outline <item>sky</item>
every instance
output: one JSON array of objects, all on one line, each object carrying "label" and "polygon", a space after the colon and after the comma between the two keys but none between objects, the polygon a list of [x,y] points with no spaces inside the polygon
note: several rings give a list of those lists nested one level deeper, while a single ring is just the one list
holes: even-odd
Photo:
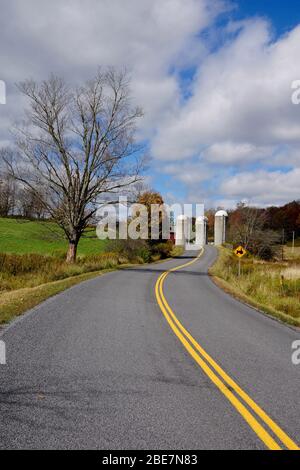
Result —
[{"label": "sky", "polygon": [[300,79],[300,0],[51,0],[0,0],[0,79],[5,81],[7,89],[7,105],[0,105],[0,148],[11,142],[10,128],[22,117],[24,102],[14,85],[25,78],[44,79],[52,73],[62,76],[71,82],[78,82],[92,77],[100,66],[128,67],[132,78],[131,85],[134,101],[144,109],[144,117],[138,130],[138,139],[142,141],[151,160],[145,179],[149,186],[161,192],[166,203],[204,203],[206,207],[232,208],[240,201],[247,201],[255,206],[280,205],[300,197],[300,106],[292,103],[292,82]]}]

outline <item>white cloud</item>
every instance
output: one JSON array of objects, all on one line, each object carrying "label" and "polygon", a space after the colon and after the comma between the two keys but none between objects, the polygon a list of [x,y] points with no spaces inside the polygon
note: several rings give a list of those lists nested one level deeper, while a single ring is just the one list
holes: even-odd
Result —
[{"label": "white cloud", "polygon": [[[177,66],[190,65],[196,57],[187,50],[201,52],[203,47],[197,36],[204,28],[208,27],[222,8],[222,2],[218,0],[131,0],[53,0],[49,3],[38,0],[12,0],[8,2],[0,0],[1,15],[0,20],[0,47],[1,78],[6,81],[9,89],[8,104],[5,111],[9,118],[16,116],[13,104],[17,99],[14,83],[25,78],[32,77],[39,79],[45,78],[52,72],[62,75],[68,79],[77,80],[91,76],[99,66],[114,65],[120,67],[125,66],[131,71],[134,94],[137,101],[144,109],[143,131],[148,136],[161,119],[168,117],[179,104],[180,90],[175,75],[170,75],[170,69]],[[6,127],[6,123],[2,122],[1,127]]]},{"label": "white cloud", "polygon": [[212,171],[207,166],[200,162],[195,162],[191,162],[177,163],[171,163],[164,166],[159,169],[164,173],[171,175],[175,179],[189,185],[198,183],[206,180],[212,176]]},{"label": "white cloud", "polygon": [[178,159],[187,158],[202,151],[204,146],[219,144],[230,141],[234,145],[251,146],[259,148],[283,143],[300,143],[300,108],[291,103],[291,85],[293,80],[300,76],[299,60],[300,46],[300,26],[273,43],[268,24],[263,20],[247,21],[236,37],[207,58],[201,65],[194,83],[192,95],[184,107],[160,128],[153,145],[153,154],[160,159]]},{"label": "white cloud", "polygon": [[250,172],[241,173],[224,181],[221,186],[220,190],[223,195],[238,201],[247,198],[251,203],[264,204],[268,205],[273,204],[280,204],[300,197],[299,183],[300,181],[300,167],[287,172],[274,171],[268,172],[263,170],[250,173]]},{"label": "white cloud", "polygon": [[[221,32],[221,44],[216,39],[210,52],[210,39],[219,35],[214,21],[220,12],[225,11],[231,1],[217,0],[53,0],[49,3],[38,0],[0,0],[0,47],[1,78],[7,84],[7,104],[0,107],[0,146],[8,143],[12,120],[20,117],[24,105],[16,91],[14,83],[30,76],[40,80],[53,72],[75,81],[90,77],[99,65],[127,66],[131,72],[135,99],[144,109],[145,115],[139,136],[149,139],[156,170],[170,177],[167,191],[176,195],[177,182],[186,187],[188,198],[208,199],[218,204],[227,202],[231,207],[238,199],[251,198],[256,203],[278,203],[299,197],[299,187],[296,183],[300,166],[300,107],[292,104],[292,82],[300,79],[300,26],[276,40],[272,37],[270,25],[264,20],[258,19],[227,23]],[[196,69],[196,76],[187,76],[188,94],[185,84],[183,91],[180,75],[187,67]],[[200,34],[208,29],[205,41]],[[283,167],[291,169],[284,174]],[[232,177],[232,167],[237,175]]]},{"label": "white cloud", "polygon": [[[299,185],[300,151],[300,107],[292,104],[292,82],[300,77],[299,59],[300,49],[300,26],[274,41],[269,25],[265,20],[255,19],[236,24],[231,23],[227,29],[230,34],[234,33],[217,51],[210,54],[200,65],[193,83],[192,94],[183,106],[175,111],[173,117],[163,121],[153,142],[152,150],[154,157],[161,161],[176,162],[181,168],[180,179],[189,183],[189,194],[198,194],[215,204],[226,203],[231,208],[236,201],[246,198],[257,204],[278,204],[300,197]],[[190,172],[188,163],[195,154],[205,163],[208,174],[213,175],[199,188],[202,175],[197,176],[197,168]],[[231,177],[225,167],[235,169],[236,176]],[[287,174],[283,168],[291,168]]]},{"label": "white cloud", "polygon": [[236,143],[228,141],[224,142],[218,142],[205,149],[203,153],[204,158],[208,161],[214,163],[220,163],[225,165],[230,164],[234,164],[243,165],[250,162],[262,160],[267,158],[273,153],[273,148],[269,146],[255,146],[254,144],[246,143]]}]

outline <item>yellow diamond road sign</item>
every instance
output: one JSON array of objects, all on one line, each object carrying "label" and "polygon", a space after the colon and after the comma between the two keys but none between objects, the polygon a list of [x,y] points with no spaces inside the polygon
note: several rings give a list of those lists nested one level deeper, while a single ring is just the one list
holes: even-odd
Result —
[{"label": "yellow diamond road sign", "polygon": [[246,254],[246,250],[241,246],[237,247],[234,251],[235,255],[241,258],[242,257]]}]

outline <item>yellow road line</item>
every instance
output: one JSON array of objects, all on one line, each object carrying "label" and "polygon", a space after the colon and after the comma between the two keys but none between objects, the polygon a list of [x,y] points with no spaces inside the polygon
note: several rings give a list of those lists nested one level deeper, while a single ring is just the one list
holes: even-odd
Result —
[{"label": "yellow road line", "polygon": [[[299,450],[298,446],[290,439],[287,435],[247,394],[247,393],[242,390],[234,380],[230,378],[226,372],[218,365],[198,343],[192,336],[183,326],[179,321],[172,311],[165,298],[162,289],[162,283],[160,283],[160,289],[162,298],[165,305],[170,314],[174,321],[185,336],[189,339],[192,344],[213,368],[224,380],[227,384],[235,390],[235,391],[270,428],[285,445],[288,449],[293,450]],[[161,280],[163,281],[166,276]]]},{"label": "yellow road line", "polygon": [[[171,328],[176,335],[190,354],[212,381],[227,398],[247,422],[269,449],[276,450],[280,450],[280,447],[266,430],[261,425],[242,403],[238,399],[219,378],[215,373],[216,371],[224,380],[264,422],[289,450],[299,450],[298,446],[291,439],[235,382],[208,354],[182,325],[170,307],[163,293],[163,283],[169,273],[181,269],[194,263],[199,259],[203,252],[203,249],[196,258],[189,262],[171,269],[161,274],[156,282],[155,291],[158,303],[165,317]],[[206,363],[203,358],[210,364],[211,369]]]}]

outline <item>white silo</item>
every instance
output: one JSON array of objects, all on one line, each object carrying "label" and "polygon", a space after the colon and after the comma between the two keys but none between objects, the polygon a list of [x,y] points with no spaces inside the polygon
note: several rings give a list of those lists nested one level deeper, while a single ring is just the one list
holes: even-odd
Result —
[{"label": "white silo", "polygon": [[218,210],[215,215],[214,236],[214,243],[216,246],[221,245],[226,242],[226,228],[228,213],[224,210]]},{"label": "white silo", "polygon": [[189,227],[189,220],[187,216],[185,215],[179,215],[177,218],[176,222],[176,226],[175,243],[177,246],[185,246],[185,243],[188,237]]},{"label": "white silo", "polygon": [[196,220],[196,224],[195,228],[196,234],[195,244],[198,246],[203,247],[207,244],[207,221],[208,221],[207,217],[203,216],[199,216]]}]

